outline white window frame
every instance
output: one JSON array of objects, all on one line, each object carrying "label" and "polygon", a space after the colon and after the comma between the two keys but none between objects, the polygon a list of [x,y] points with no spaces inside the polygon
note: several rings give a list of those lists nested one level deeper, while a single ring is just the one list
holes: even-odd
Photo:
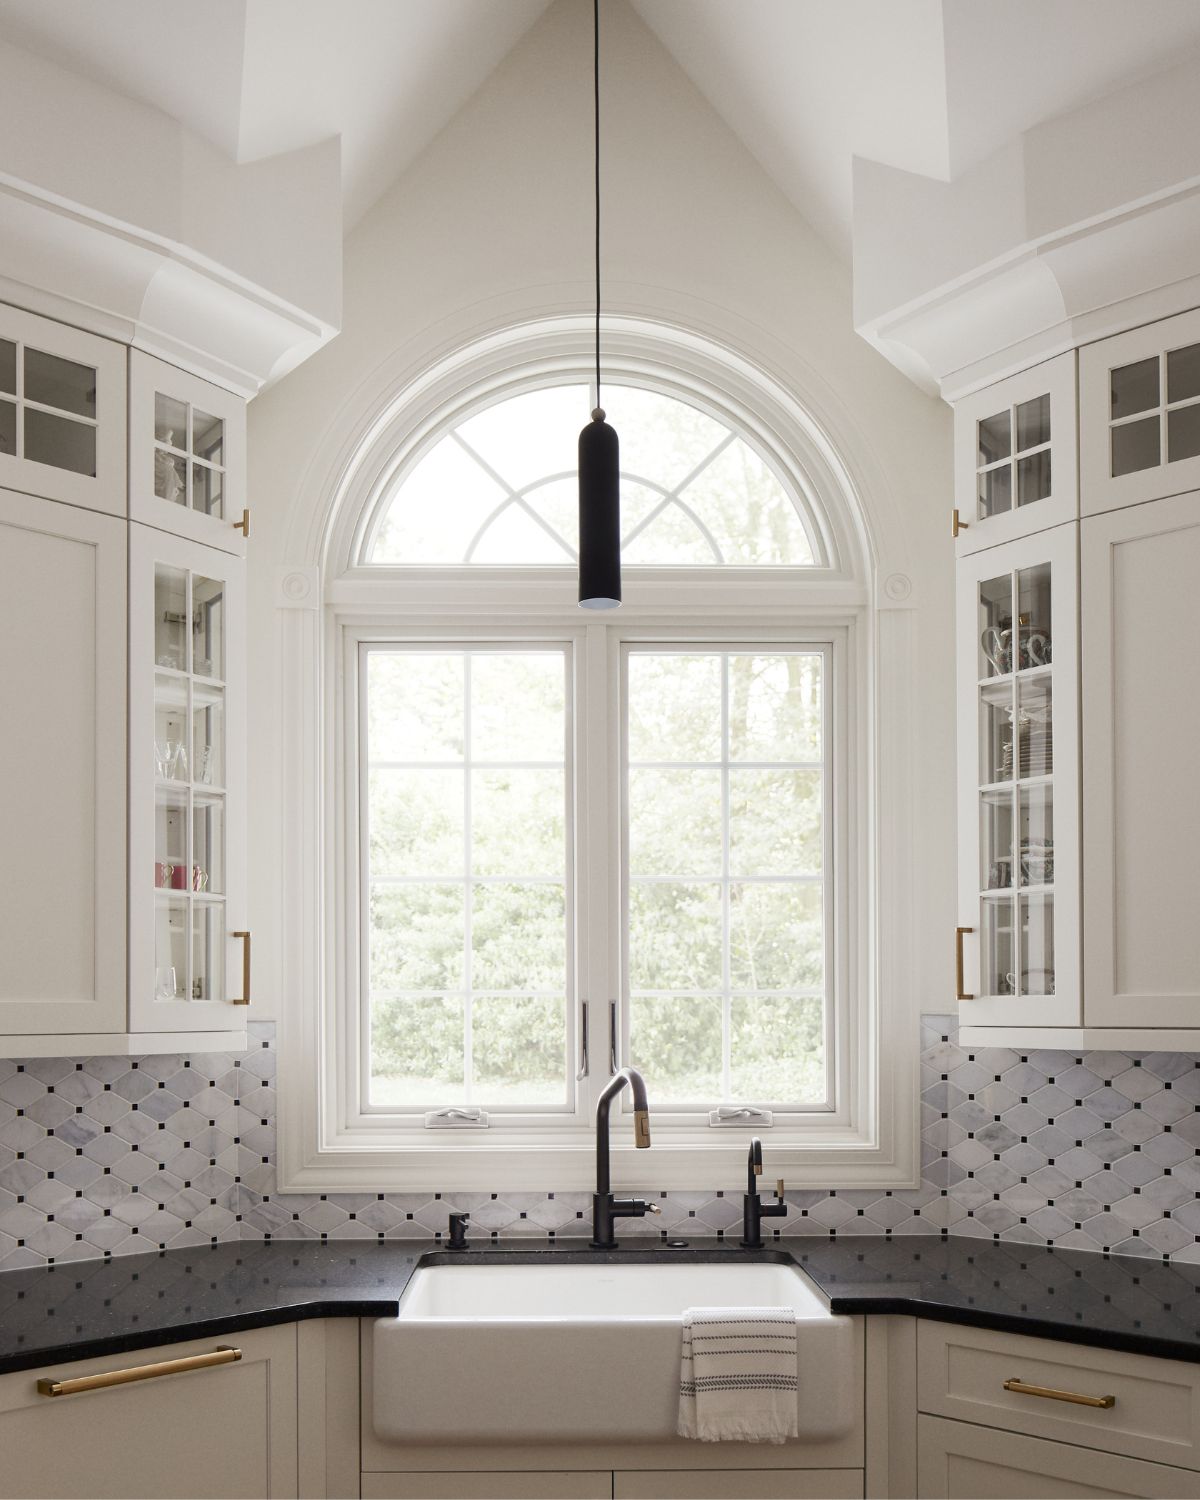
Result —
[{"label": "white window frame", "polygon": [[[514,357],[511,336],[502,362],[494,338],[448,359],[360,431],[356,456],[345,465],[313,564],[280,570],[284,865],[296,874],[284,899],[279,1191],[572,1191],[592,1186],[595,1148],[590,1100],[607,1075],[605,1003],[619,995],[619,960],[595,939],[577,957],[581,996],[591,1007],[592,1089],[570,1128],[416,1131],[409,1146],[392,1133],[353,1129],[345,1105],[346,1014],[344,825],[346,648],[350,635],[476,640],[504,631],[516,642],[571,638],[586,669],[574,708],[579,754],[607,759],[604,775],[576,766],[586,797],[577,808],[579,839],[593,853],[577,862],[577,898],[591,934],[618,932],[622,863],[616,704],[621,641],[831,642],[845,716],[845,769],[835,825],[847,848],[839,871],[847,1069],[834,1110],[794,1131],[785,1121],[765,1133],[775,1170],[803,1187],[912,1187],[918,1182],[915,998],[911,992],[911,871],[916,839],[907,802],[916,740],[913,714],[914,632],[907,578],[883,572],[870,550],[852,478],[809,416],[761,372],[676,330],[645,330],[631,321],[613,334],[614,362],[626,379],[701,403],[756,439],[812,500],[824,550],[819,565],[797,568],[629,569],[617,624],[580,622],[571,569],[380,568],[360,564],[372,497],[394,466],[398,431],[427,435],[470,402],[499,399],[536,379],[574,380],[587,369],[588,329],[537,325]],[[748,1130],[694,1126],[654,1112],[653,1077],[649,1081],[654,1148],[638,1153],[614,1120],[614,1176],[623,1189],[736,1188],[743,1174]],[[588,735],[589,718],[608,722],[610,744]]]}]

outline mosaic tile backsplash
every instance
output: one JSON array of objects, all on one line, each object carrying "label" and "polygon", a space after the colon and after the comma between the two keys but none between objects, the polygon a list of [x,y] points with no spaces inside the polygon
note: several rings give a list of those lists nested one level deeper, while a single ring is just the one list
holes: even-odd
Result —
[{"label": "mosaic tile backsplash", "polygon": [[[470,1208],[473,1237],[585,1233],[591,1197],[581,1193],[279,1195],[275,1179],[275,1026],[251,1022],[252,1048],[243,1054],[0,1061],[0,1269],[241,1239],[434,1237],[444,1233],[449,1208]],[[961,1050],[953,1016],[925,1016],[922,1025],[922,1184],[912,1191],[788,1191],[789,1217],[771,1224],[781,1234],[946,1234],[1054,1245],[1200,1263],[1200,1055]],[[659,1195],[661,1218],[621,1224],[621,1236],[740,1234],[740,1193],[670,1191]]]}]

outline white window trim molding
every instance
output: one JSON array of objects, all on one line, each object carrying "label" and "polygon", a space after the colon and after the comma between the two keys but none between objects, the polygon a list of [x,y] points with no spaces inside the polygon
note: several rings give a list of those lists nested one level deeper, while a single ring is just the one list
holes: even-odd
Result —
[{"label": "white window trim molding", "polygon": [[[513,570],[473,570],[469,580],[421,570],[363,569],[351,563],[363,492],[350,473],[312,551],[332,575],[323,592],[320,562],[279,570],[277,599],[281,671],[283,852],[282,979],[279,1192],[581,1190],[592,1185],[595,1135],[587,1119],[557,1133],[508,1131],[499,1149],[486,1147],[486,1132],[425,1132],[417,1150],[397,1150],[394,1142],[351,1138],[337,1128],[338,1063],[323,1038],[345,1015],[344,986],[330,929],[330,913],[339,909],[328,879],[341,751],[334,708],[340,666],[337,637],[341,621],[374,622],[443,614],[443,624],[462,633],[464,617],[511,611],[517,594],[532,623],[579,626],[572,586],[552,569],[532,582]],[[621,621],[623,632],[669,637],[693,609],[712,605],[718,577],[722,612],[754,635],[755,621],[807,628],[841,621],[853,637],[851,683],[858,763],[849,809],[859,865],[858,888],[846,894],[862,942],[847,977],[860,997],[854,1117],[850,1127],[806,1125],[803,1141],[771,1140],[772,1161],[794,1188],[907,1187],[918,1182],[917,1043],[911,948],[915,831],[910,812],[916,737],[914,717],[915,628],[906,576],[892,572],[876,595],[868,559],[861,505],[831,450],[807,446],[795,425],[788,445],[760,421],[751,425],[790,462],[804,448],[804,472],[823,469],[813,492],[825,501],[828,567],[790,570],[713,570],[710,578],[646,569],[630,576]],[[662,1117],[651,1152],[635,1152],[614,1119],[614,1168],[623,1187],[653,1189],[734,1186],[744,1173],[745,1132],[710,1130],[703,1139],[685,1139]],[[706,385],[729,375],[723,352],[705,352],[698,338],[689,350],[694,363],[707,364]],[[650,360],[643,326],[636,377],[652,384],[665,359]],[[615,840],[619,834],[609,809],[591,808],[588,815],[604,817]],[[736,371],[739,396],[763,391]],[[457,362],[457,390],[463,390],[472,360]],[[686,397],[691,387],[676,368],[677,392]],[[509,338],[507,366],[521,362]],[[745,421],[725,403],[728,421]]]}]

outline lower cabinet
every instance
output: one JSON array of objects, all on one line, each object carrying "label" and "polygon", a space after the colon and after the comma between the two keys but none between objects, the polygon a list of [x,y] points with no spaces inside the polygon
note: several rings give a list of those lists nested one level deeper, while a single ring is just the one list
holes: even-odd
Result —
[{"label": "lower cabinet", "polygon": [[1200,1476],[1195,1472],[971,1424],[921,1415],[918,1420],[918,1495],[924,1500],[1073,1500],[1077,1497],[1102,1500],[1106,1497],[1143,1497],[1147,1500],[1194,1500],[1200,1493]]},{"label": "lower cabinet", "polygon": [[386,1473],[362,1474],[361,1500],[611,1500],[613,1493],[613,1475],[607,1471],[543,1471],[418,1473],[410,1474]]},{"label": "lower cabinet", "polygon": [[[197,1500],[297,1496],[297,1388],[296,1325],[289,1325],[92,1359],[0,1375],[0,1497],[75,1500],[79,1498],[193,1497]],[[128,1380],[130,1370],[151,1370],[145,1379]],[[64,1387],[61,1394],[49,1393],[54,1383]]]},{"label": "lower cabinet", "polygon": [[862,1500],[864,1489],[861,1469],[655,1470],[544,1470],[362,1474],[361,1500],[511,1500],[637,1500]]}]

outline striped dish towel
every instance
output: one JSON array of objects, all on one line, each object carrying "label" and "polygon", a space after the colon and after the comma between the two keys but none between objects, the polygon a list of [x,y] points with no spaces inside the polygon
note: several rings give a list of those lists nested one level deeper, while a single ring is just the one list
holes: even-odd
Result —
[{"label": "striped dish towel", "polygon": [[796,1314],[792,1308],[695,1307],[685,1310],[683,1320],[678,1432],[683,1437],[708,1441],[783,1442],[798,1435],[797,1342]]}]

